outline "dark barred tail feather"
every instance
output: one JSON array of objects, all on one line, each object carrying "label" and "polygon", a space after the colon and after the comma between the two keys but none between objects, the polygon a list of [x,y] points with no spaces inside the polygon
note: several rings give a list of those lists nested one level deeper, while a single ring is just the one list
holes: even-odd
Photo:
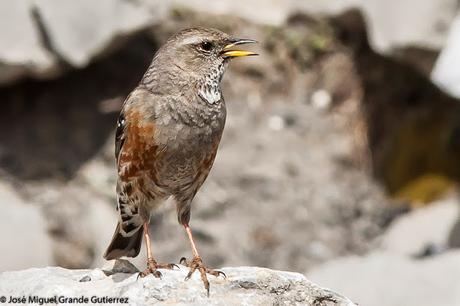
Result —
[{"label": "dark barred tail feather", "polygon": [[143,232],[141,227],[135,232],[131,235],[126,237],[121,234],[120,228],[120,224],[118,224],[110,244],[103,256],[107,260],[117,259],[123,256],[130,257],[135,257],[139,254],[141,246],[142,240]]},{"label": "dark barred tail feather", "polygon": [[[118,205],[117,209],[120,216],[120,219],[115,230],[113,237],[109,246],[103,256],[106,260],[117,259],[123,256],[130,257],[135,257],[139,254],[141,246],[143,233],[142,227],[147,217],[142,217],[143,210],[139,208],[139,204],[130,200],[127,194],[131,187],[130,183],[122,183],[119,179],[117,186],[118,198],[117,196]],[[148,215],[144,211],[144,216]]]}]

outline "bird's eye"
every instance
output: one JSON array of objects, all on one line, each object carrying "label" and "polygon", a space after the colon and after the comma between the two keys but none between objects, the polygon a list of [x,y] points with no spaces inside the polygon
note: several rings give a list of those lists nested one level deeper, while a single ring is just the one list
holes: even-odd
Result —
[{"label": "bird's eye", "polygon": [[200,46],[201,49],[207,52],[211,51],[213,47],[213,44],[212,43],[208,41],[205,41],[201,43]]}]

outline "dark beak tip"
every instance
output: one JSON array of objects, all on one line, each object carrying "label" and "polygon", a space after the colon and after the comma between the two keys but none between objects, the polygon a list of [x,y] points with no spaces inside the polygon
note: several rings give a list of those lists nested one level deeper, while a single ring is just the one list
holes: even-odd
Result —
[{"label": "dark beak tip", "polygon": [[230,41],[235,45],[247,44],[254,43],[258,43],[258,41],[252,39],[240,38],[235,38]]}]

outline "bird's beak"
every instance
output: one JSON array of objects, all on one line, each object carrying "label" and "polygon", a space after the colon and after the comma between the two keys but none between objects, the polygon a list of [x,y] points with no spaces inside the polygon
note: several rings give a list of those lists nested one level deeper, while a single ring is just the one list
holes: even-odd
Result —
[{"label": "bird's beak", "polygon": [[250,51],[240,50],[236,50],[232,49],[234,46],[239,45],[253,43],[257,43],[257,41],[250,39],[232,39],[231,42],[224,47],[222,52],[221,55],[225,58],[243,57],[246,56],[255,56],[259,54]]}]

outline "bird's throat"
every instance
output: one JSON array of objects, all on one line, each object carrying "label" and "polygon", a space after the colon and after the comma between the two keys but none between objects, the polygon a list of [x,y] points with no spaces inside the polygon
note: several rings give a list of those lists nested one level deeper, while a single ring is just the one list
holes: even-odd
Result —
[{"label": "bird's throat", "polygon": [[198,94],[204,101],[210,104],[215,104],[220,102],[221,98],[221,93],[219,84],[211,84],[207,82],[200,86]]},{"label": "bird's throat", "polygon": [[222,63],[215,68],[211,69],[209,73],[205,75],[203,79],[199,81],[198,91],[198,95],[207,103],[212,105],[218,103],[222,100],[222,96],[220,87],[220,83],[225,70],[225,65],[226,64]]}]

